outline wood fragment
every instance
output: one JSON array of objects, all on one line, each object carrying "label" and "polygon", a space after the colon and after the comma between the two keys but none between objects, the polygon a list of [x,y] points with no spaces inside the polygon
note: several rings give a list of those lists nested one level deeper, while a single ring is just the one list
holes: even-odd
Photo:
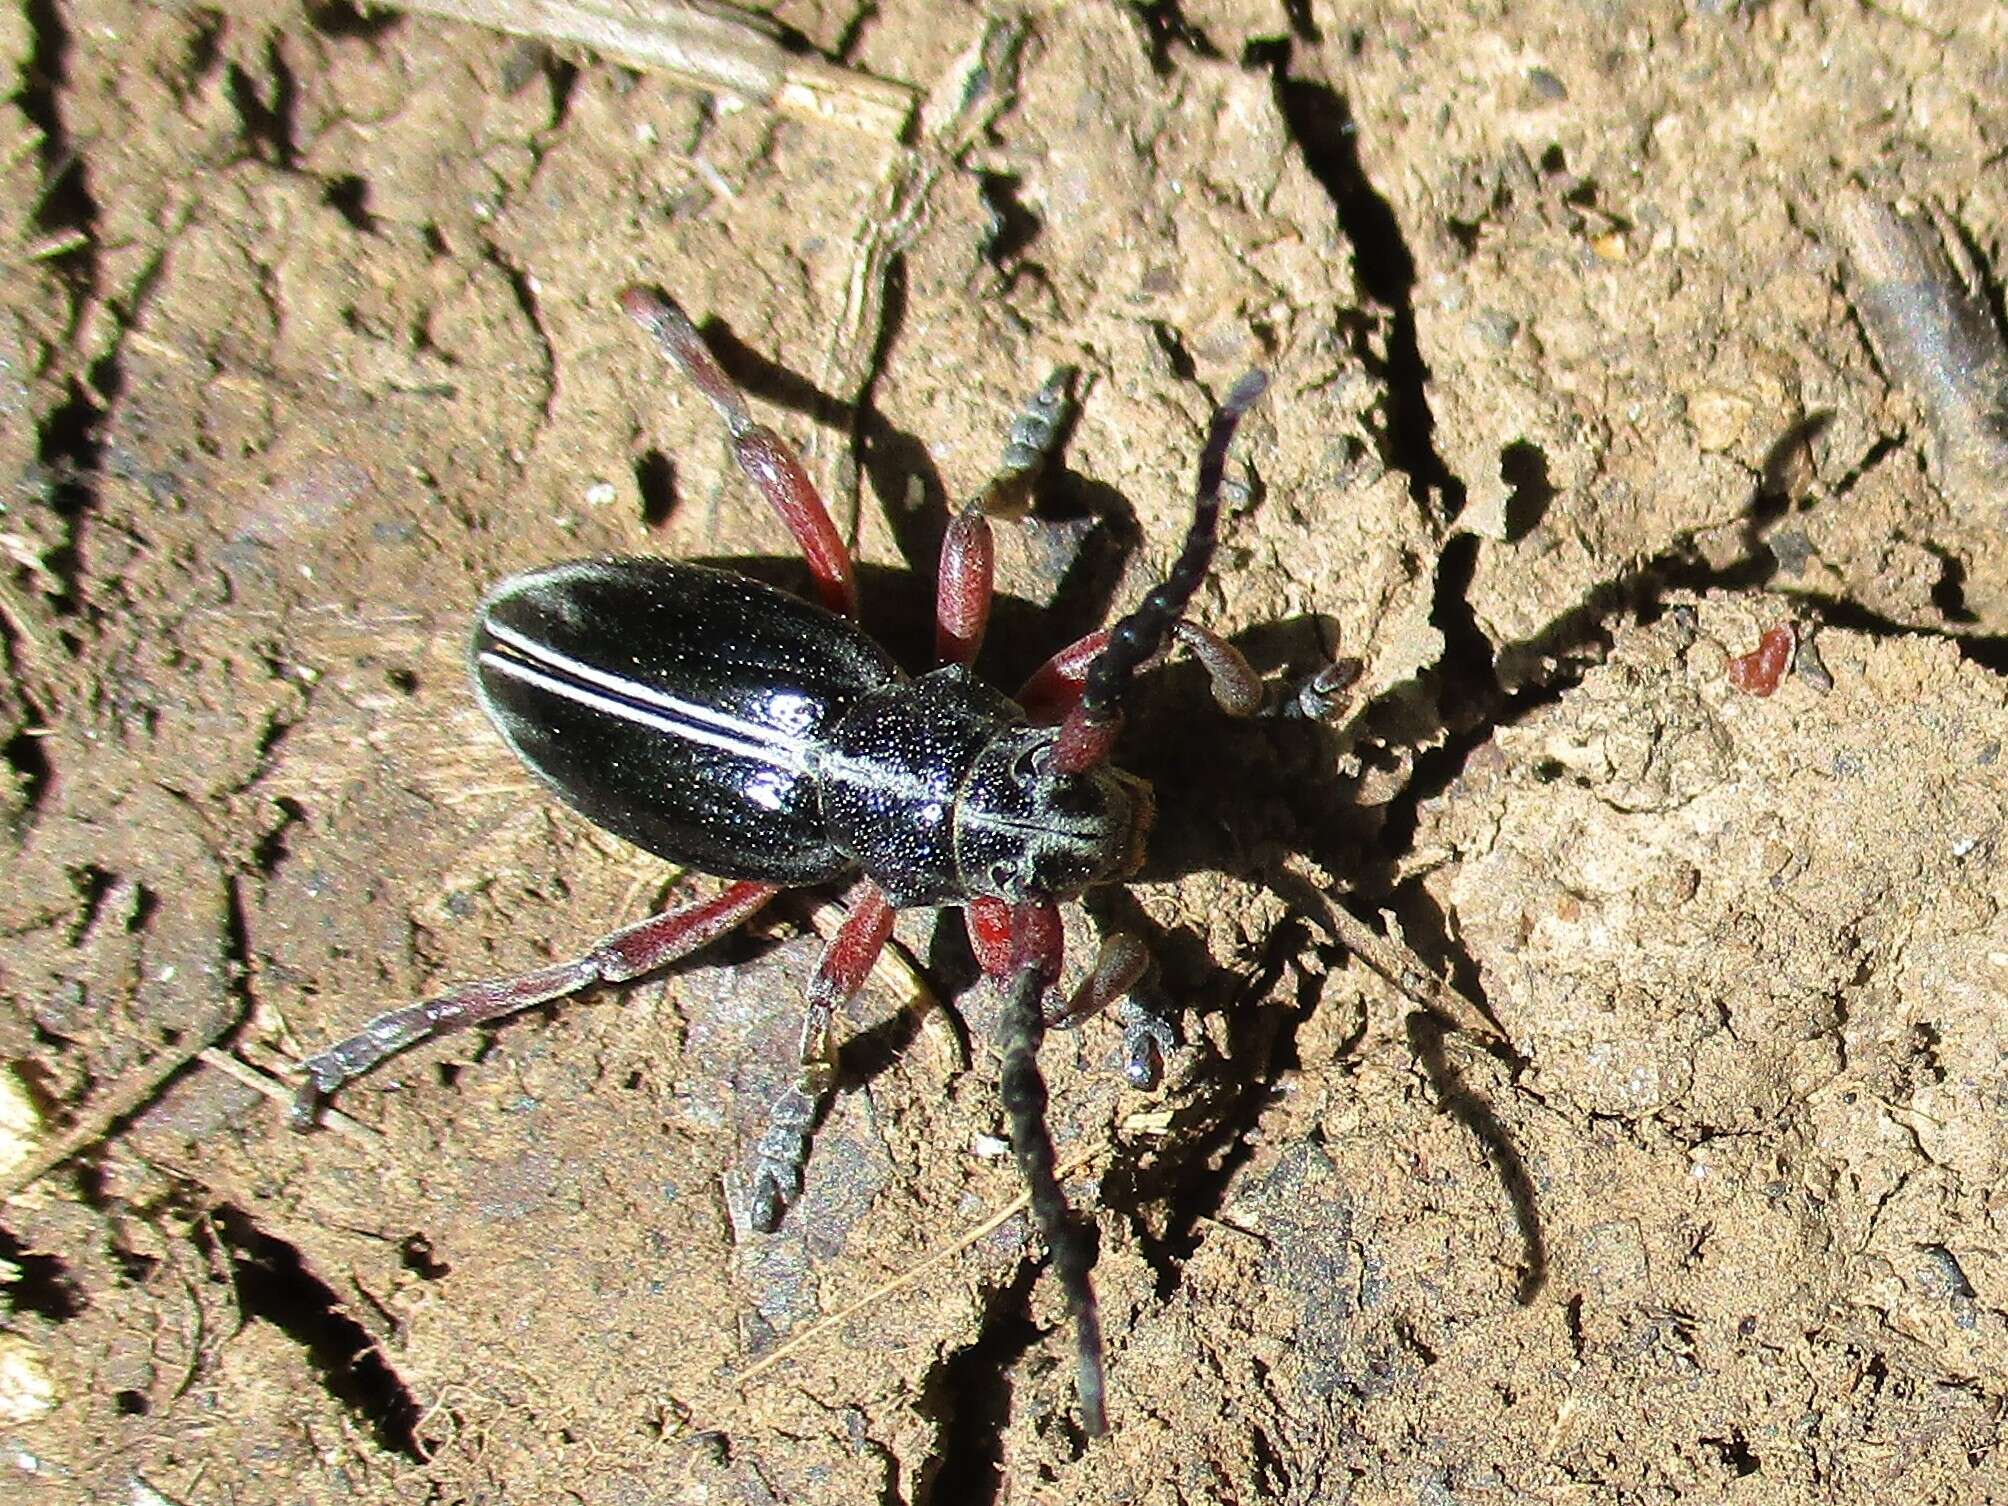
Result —
[{"label": "wood fragment", "polygon": [[1999,522],[2008,484],[2008,350],[1978,277],[1955,230],[1939,215],[1923,209],[1902,209],[1860,191],[1843,195],[1834,217],[1851,264],[1850,295],[1883,371],[1922,411],[1933,432],[1939,484],[1951,506],[1965,515]]}]

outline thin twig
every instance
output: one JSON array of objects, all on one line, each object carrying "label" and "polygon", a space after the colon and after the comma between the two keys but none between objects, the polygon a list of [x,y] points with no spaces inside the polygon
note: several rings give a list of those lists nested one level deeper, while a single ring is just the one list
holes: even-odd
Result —
[{"label": "thin twig", "polygon": [[[232,1055],[217,1048],[206,1048],[197,1055],[201,1062],[222,1072],[254,1091],[291,1109],[297,1095],[297,1089]],[[316,1123],[359,1140],[381,1144],[382,1137],[378,1132],[333,1108],[323,1105]]]},{"label": "thin twig", "polygon": [[0,1202],[4,1202],[106,1136],[111,1130],[154,1098],[167,1083],[234,1028],[242,1016],[242,1001],[232,996],[214,1009],[176,1045],[85,1105],[79,1120],[66,1132],[30,1156],[28,1160],[0,1178]]},{"label": "thin twig", "polygon": [[[735,1378],[741,1389],[797,1351],[896,1292],[917,1282],[923,1275],[970,1248],[1029,1207],[1030,1191],[1022,1192],[986,1221],[965,1232],[948,1246],[928,1256],[899,1275],[869,1291],[845,1307],[816,1322],[746,1368]],[[1055,1175],[1063,1182],[1110,1148],[1114,1141],[1105,1135],[1061,1164]]]},{"label": "thin twig", "polygon": [[[0,618],[4,618],[12,636],[11,667],[17,680],[33,697],[42,716],[54,719],[69,701],[63,682],[57,677],[64,655],[58,653],[52,643],[48,614],[38,600],[32,600],[8,578],[0,576]],[[33,571],[47,572],[39,557],[26,548],[7,548],[11,536],[0,535],[0,552]]]},{"label": "thin twig", "polygon": [[1341,904],[1331,903],[1325,917],[1339,942],[1370,966],[1411,1001],[1435,1013],[1464,1030],[1501,1043],[1510,1044],[1500,1027],[1475,1003],[1433,972],[1406,943],[1380,936]]},{"label": "thin twig", "polygon": [[398,0],[404,8],[546,41],[583,45],[616,62],[662,74],[696,89],[725,92],[793,115],[841,125],[888,141],[904,136],[917,103],[911,87],[786,51],[766,18],[727,5],[686,0]]}]

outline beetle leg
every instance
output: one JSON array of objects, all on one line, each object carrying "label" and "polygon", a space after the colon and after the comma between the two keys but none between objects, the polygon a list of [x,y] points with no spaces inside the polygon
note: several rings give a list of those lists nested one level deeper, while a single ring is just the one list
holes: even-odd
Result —
[{"label": "beetle leg", "polygon": [[1012,912],[1012,965],[999,1021],[1000,1089],[1015,1159],[1027,1184],[1035,1222],[1048,1247],[1075,1323],[1077,1347],[1077,1384],[1085,1432],[1094,1437],[1106,1431],[1102,1350],[1098,1310],[1091,1280],[1093,1246],[1076,1226],[1057,1176],[1055,1151],[1046,1121],[1047,1090],[1036,1060],[1046,1027],[1041,1001],[1047,985],[1057,973],[1061,949],[1058,913],[1050,899],[1019,905]]},{"label": "beetle leg", "polygon": [[[1263,701],[1262,679],[1238,648],[1209,629],[1182,618],[1170,628],[1171,637],[1188,649],[1207,672],[1213,697],[1224,712],[1235,717],[1253,716]],[[1104,629],[1088,634],[1055,654],[1028,679],[1015,698],[1037,722],[1056,722],[1073,710],[1082,696],[1089,667],[1108,645],[1110,632]]]},{"label": "beetle leg", "polygon": [[1210,629],[1182,618],[1173,623],[1171,633],[1174,640],[1187,649],[1206,671],[1215,703],[1229,716],[1240,718],[1253,717],[1263,702],[1263,684],[1260,676],[1237,647]]},{"label": "beetle leg", "polygon": [[858,599],[853,563],[820,496],[792,449],[771,429],[753,420],[742,393],[722,368],[687,315],[674,301],[642,287],[630,287],[620,296],[623,309],[654,338],[665,357],[677,365],[720,413],[731,437],[734,453],[743,471],[779,513],[804,554],[824,606],[843,615],[856,617]]},{"label": "beetle leg", "polygon": [[1011,424],[998,475],[953,517],[944,536],[939,566],[936,653],[940,664],[972,664],[982,641],[993,596],[994,552],[991,519],[1022,517],[1029,506],[1033,486],[1058,443],[1070,406],[1068,391],[1073,375],[1071,367],[1057,369]]},{"label": "beetle leg", "polygon": [[1125,1079],[1139,1090],[1150,1091],[1160,1086],[1165,1058],[1179,1045],[1179,1038],[1157,983],[1157,968],[1140,939],[1132,933],[1114,932],[1105,937],[1095,965],[1058,1010],[1049,1005],[1046,1022],[1051,1029],[1071,1029],[1094,1014],[1110,1008],[1123,1030],[1123,1067]]},{"label": "beetle leg", "polygon": [[757,1232],[774,1232],[787,1206],[799,1196],[814,1131],[826,1110],[835,1085],[835,1056],[830,1044],[831,1014],[858,992],[890,936],[894,910],[878,887],[867,883],[840,928],[827,944],[809,986],[801,1037],[798,1079],[773,1105],[767,1126],[753,1150],[753,1183],[749,1201],[748,1221]]},{"label": "beetle leg", "polygon": [[974,896],[965,908],[965,921],[973,952],[984,974],[994,980],[1001,980],[1011,972],[1011,907],[1008,902],[994,896]]},{"label": "beetle leg", "polygon": [[739,881],[715,897],[681,906],[607,935],[581,957],[512,977],[464,984],[434,998],[381,1013],[352,1035],[301,1063],[306,1079],[295,1097],[291,1118],[296,1129],[311,1129],[320,1104],[337,1089],[414,1044],[448,1032],[496,1020],[537,1004],[576,993],[594,984],[624,982],[651,972],[693,951],[744,921],[779,892],[776,886]]},{"label": "beetle leg", "polygon": [[[1160,1086],[1165,1058],[1181,1044],[1171,1009],[1158,986],[1156,968],[1141,940],[1129,932],[1115,932],[1105,937],[1094,967],[1067,999],[1049,987],[1041,1006],[1046,1027],[1067,1030],[1110,1006],[1124,1033],[1124,1076],[1131,1085],[1147,1092]],[[1002,982],[1012,971],[1011,908],[1002,900],[985,896],[971,900],[965,913],[973,948],[985,974]],[[1059,972],[1056,953],[1052,973]]]},{"label": "beetle leg", "polygon": [[1097,629],[1058,651],[1027,679],[1014,698],[1035,722],[1046,724],[1059,721],[1079,700],[1089,665],[1107,647],[1108,629]]},{"label": "beetle leg", "polygon": [[1168,1004],[1158,987],[1156,967],[1140,938],[1129,932],[1112,932],[1104,938],[1095,966],[1062,1004],[1054,994],[1047,999],[1046,1024],[1051,1029],[1071,1029],[1093,1015],[1110,1008],[1123,1030],[1124,1076],[1131,1085],[1147,1092],[1160,1086],[1165,1058],[1180,1044]]},{"label": "beetle leg", "polygon": [[1096,962],[1087,975],[1059,1008],[1048,1008],[1045,1023],[1052,1028],[1070,1028],[1106,1008],[1128,993],[1145,974],[1150,965],[1149,955],[1138,937],[1129,932],[1114,932],[1104,937]]},{"label": "beetle leg", "polygon": [[[978,963],[985,975],[1001,987],[1006,984],[1014,969],[1014,910],[1008,902],[994,896],[972,897],[965,909],[965,925]],[[1072,1006],[1063,1001],[1055,985],[1061,972],[1062,952],[1056,910],[1053,933],[1041,941],[1042,955],[1046,960],[1048,984],[1042,1003],[1042,1014],[1049,1023],[1072,1013]]]},{"label": "beetle leg", "polygon": [[968,503],[951,521],[944,537],[938,572],[936,655],[938,663],[968,665],[975,659],[985,632],[993,594],[994,568],[994,543],[991,525],[979,502]]}]

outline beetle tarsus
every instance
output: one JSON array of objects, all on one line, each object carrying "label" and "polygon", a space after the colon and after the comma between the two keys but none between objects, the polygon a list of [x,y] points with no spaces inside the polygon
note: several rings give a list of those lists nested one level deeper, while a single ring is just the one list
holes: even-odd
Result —
[{"label": "beetle tarsus", "polygon": [[776,1232],[787,1209],[798,1199],[803,1189],[806,1167],[814,1133],[829,1105],[834,1074],[826,1072],[820,1085],[804,1080],[791,1087],[772,1105],[766,1130],[755,1145],[747,1218],[752,1229],[763,1234]]},{"label": "beetle tarsus", "polygon": [[1287,719],[1298,719],[1334,725],[1341,720],[1351,703],[1350,691],[1360,678],[1365,667],[1357,657],[1342,657],[1322,667],[1286,688],[1282,697],[1268,714]]},{"label": "beetle tarsus", "polygon": [[291,1116],[293,1127],[302,1130],[313,1128],[320,1105],[346,1083],[365,1074],[393,1056],[427,1039],[484,1021],[499,1018],[544,1001],[577,991],[603,975],[598,953],[507,979],[477,981],[421,1002],[387,1011],[366,1022],[360,1030],[300,1064],[306,1080],[296,1095]]},{"label": "beetle tarsus", "polygon": [[1071,366],[1061,366],[1054,371],[1011,424],[1003,455],[1004,471],[1006,475],[1036,471],[1045,463],[1056,446],[1072,410],[1071,388],[1076,372]]},{"label": "beetle tarsus", "polygon": [[786,1211],[801,1194],[814,1135],[828,1109],[835,1087],[834,1055],[830,1045],[831,990],[826,983],[829,961],[861,912],[856,909],[828,948],[815,980],[803,1026],[797,1079],[771,1106],[766,1127],[752,1151],[751,1189],[748,1200],[748,1223],[758,1233],[776,1232]]},{"label": "beetle tarsus", "polygon": [[1162,1083],[1166,1059],[1181,1045],[1180,1035],[1170,1016],[1154,999],[1147,1001],[1140,991],[1135,991],[1115,1009],[1115,1017],[1123,1028],[1123,1048],[1124,1076],[1131,1086],[1142,1091],[1155,1091]]},{"label": "beetle tarsus", "polygon": [[1002,454],[1000,470],[969,505],[991,518],[1021,518],[1029,507],[1033,487],[1059,444],[1073,410],[1071,388],[1075,369],[1064,366],[1056,369],[1010,424]]},{"label": "beetle tarsus", "polygon": [[309,1079],[296,1090],[288,1111],[288,1122],[291,1128],[300,1133],[310,1132],[317,1127],[321,1111],[330,1091],[311,1075],[311,1060],[302,1066],[309,1071]]}]

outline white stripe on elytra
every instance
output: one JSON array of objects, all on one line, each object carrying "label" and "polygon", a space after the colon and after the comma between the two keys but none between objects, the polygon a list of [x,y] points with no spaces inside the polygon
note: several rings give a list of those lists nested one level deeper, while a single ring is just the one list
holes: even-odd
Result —
[{"label": "white stripe on elytra", "polygon": [[[527,656],[522,660],[484,650],[479,662],[503,675],[636,724],[646,726],[712,748],[780,765],[791,774],[807,772],[808,762],[803,742],[700,704],[671,697],[657,689],[592,667],[491,621],[485,628],[492,637]],[[549,674],[539,667],[540,661],[566,672],[561,675]]]}]

